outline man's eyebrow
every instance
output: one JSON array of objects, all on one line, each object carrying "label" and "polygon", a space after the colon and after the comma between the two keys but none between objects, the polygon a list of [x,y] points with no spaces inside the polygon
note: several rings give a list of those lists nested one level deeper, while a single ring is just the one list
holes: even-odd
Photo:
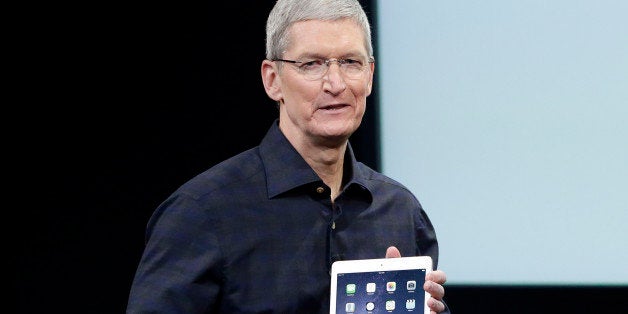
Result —
[{"label": "man's eyebrow", "polygon": [[[313,53],[304,53],[306,54],[299,55],[296,60],[311,59],[318,59],[323,60],[330,59],[330,57],[322,55],[323,54]],[[365,55],[359,52],[348,52],[341,55],[332,57],[331,58],[339,59],[356,58],[362,58],[369,59]]]},{"label": "man's eyebrow", "polygon": [[306,54],[302,54],[297,57],[298,60],[309,59],[326,59],[326,57],[320,54],[314,53],[304,53]]}]

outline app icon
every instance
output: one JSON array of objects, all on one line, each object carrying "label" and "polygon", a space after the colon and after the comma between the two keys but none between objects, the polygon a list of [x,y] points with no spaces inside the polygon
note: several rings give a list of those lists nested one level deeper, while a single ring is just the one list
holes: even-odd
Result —
[{"label": "app icon", "polygon": [[395,291],[396,289],[396,282],[387,282],[386,288],[388,292]]},{"label": "app icon", "polygon": [[393,300],[387,300],[385,306],[386,310],[394,310],[395,308],[395,301]]},{"label": "app icon", "polygon": [[366,309],[369,311],[370,311],[374,310],[375,306],[376,305],[372,302],[368,302],[366,305]]},{"label": "app icon", "polygon": [[367,283],[366,290],[367,293],[374,293],[376,289],[376,284],[374,283]]},{"label": "app icon", "polygon": [[416,288],[416,281],[412,280],[413,281],[407,281],[407,290],[415,290]]},{"label": "app icon", "polygon": [[351,313],[355,312],[355,303],[346,303],[345,310],[347,313]]},{"label": "app icon", "polygon": [[415,309],[415,299],[409,299],[407,300],[406,301],[406,309]]},{"label": "app icon", "polygon": [[349,294],[355,294],[356,290],[356,285],[354,284],[347,284],[346,289],[346,293]]}]

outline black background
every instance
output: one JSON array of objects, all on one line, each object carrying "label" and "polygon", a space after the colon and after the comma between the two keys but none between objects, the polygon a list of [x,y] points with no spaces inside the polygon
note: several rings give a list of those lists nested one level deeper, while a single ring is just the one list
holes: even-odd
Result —
[{"label": "black background", "polygon": [[[25,31],[19,41],[28,45],[14,80],[28,82],[15,106],[23,123],[8,132],[11,162],[7,164],[8,172],[15,174],[13,201],[19,205],[5,209],[18,215],[17,227],[5,219],[5,230],[9,262],[8,272],[13,285],[9,312],[22,313],[60,312],[65,313],[123,313],[134,273],[142,253],[145,227],[152,212],[171,192],[194,175],[235,154],[258,144],[277,114],[275,104],[265,95],[260,76],[260,66],[265,54],[265,20],[274,0],[183,3],[107,3],[27,8],[36,13],[25,22],[15,27]],[[446,286],[446,299],[455,313],[626,313],[626,287]],[[362,127],[351,139],[358,158],[374,168],[379,169],[376,79]],[[362,1],[375,27],[374,1]],[[5,115],[5,121],[15,116]]]}]

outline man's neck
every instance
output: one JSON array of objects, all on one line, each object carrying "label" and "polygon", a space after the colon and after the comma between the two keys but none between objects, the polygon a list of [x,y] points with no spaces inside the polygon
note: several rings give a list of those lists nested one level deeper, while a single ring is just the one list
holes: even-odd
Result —
[{"label": "man's neck", "polygon": [[332,202],[338,195],[342,187],[344,167],[344,158],[347,146],[347,140],[341,145],[335,147],[308,145],[295,145],[296,149],[315,172],[331,190],[331,196]]}]

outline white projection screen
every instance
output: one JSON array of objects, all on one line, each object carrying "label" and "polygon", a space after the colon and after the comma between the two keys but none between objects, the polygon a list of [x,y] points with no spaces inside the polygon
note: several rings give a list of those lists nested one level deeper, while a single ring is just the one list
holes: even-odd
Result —
[{"label": "white projection screen", "polygon": [[405,185],[416,194],[435,226],[440,244],[440,268],[448,273],[448,284],[547,285],[628,285],[628,1],[595,0],[451,1],[381,0],[376,3],[376,71],[381,144],[381,170]]}]

